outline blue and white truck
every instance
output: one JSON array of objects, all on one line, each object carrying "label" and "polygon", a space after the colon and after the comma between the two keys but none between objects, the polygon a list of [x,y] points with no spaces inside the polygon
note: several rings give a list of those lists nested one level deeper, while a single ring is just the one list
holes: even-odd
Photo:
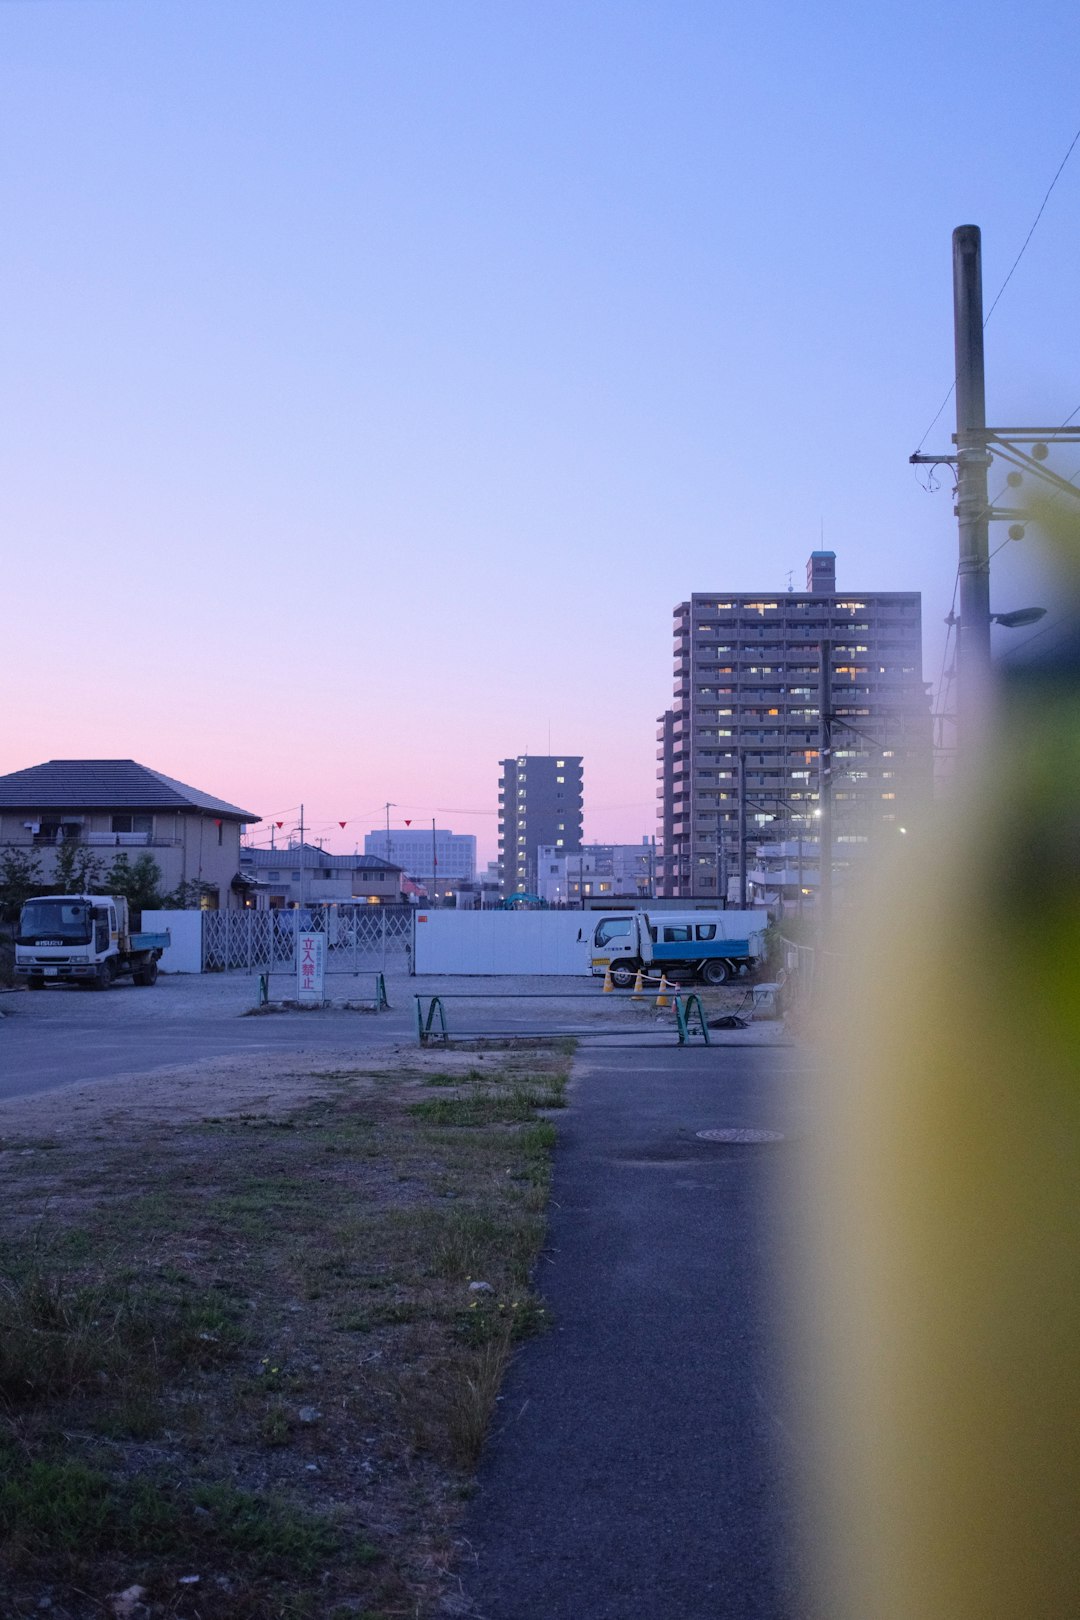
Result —
[{"label": "blue and white truck", "polygon": [[753,968],[764,955],[764,935],[769,919],[766,911],[657,911],[640,910],[598,916],[578,936],[589,945],[589,972],[598,977],[610,971],[613,983],[620,988],[632,984],[639,970],[651,975],[667,974],[671,978],[698,980],[708,985],[718,986],[739,973]]},{"label": "blue and white truck", "polygon": [[157,980],[159,959],[171,941],[168,933],[131,933],[127,898],[123,896],[82,894],[43,896],[26,901],[21,909],[15,946],[15,977],[33,991],[52,983],[74,983],[105,990],[117,979],[129,975],[138,986],[152,986]]}]

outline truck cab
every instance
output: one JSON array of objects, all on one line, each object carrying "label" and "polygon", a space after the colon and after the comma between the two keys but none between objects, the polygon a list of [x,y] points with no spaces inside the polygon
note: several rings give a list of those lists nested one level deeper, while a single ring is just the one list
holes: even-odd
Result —
[{"label": "truck cab", "polygon": [[42,990],[48,982],[67,982],[107,988],[119,977],[130,974],[136,984],[151,985],[156,981],[158,960],[169,943],[169,934],[130,934],[127,901],[123,895],[46,895],[27,901],[21,909],[15,948],[15,976],[32,990]]},{"label": "truck cab", "polygon": [[632,983],[638,971],[699,980],[714,986],[755,966],[763,951],[763,933],[768,921],[766,912],[695,911],[650,913],[645,910],[604,916],[596,920],[589,944],[591,974],[600,976],[610,971],[613,983],[622,988]]}]

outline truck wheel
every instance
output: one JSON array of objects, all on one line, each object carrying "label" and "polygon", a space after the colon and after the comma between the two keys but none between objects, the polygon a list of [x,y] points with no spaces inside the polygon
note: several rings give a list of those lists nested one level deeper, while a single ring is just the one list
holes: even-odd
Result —
[{"label": "truck wheel", "polygon": [[115,976],[110,959],[106,959],[99,967],[97,976],[92,982],[95,988],[103,991],[112,988]]},{"label": "truck wheel", "polygon": [[718,986],[726,982],[729,976],[729,971],[727,963],[721,960],[714,960],[704,963],[700,971],[700,975],[704,983],[711,986]]},{"label": "truck wheel", "polygon": [[39,976],[30,976],[27,980],[27,988],[32,991],[40,991],[44,989],[44,978]]},{"label": "truck wheel", "polygon": [[612,967],[611,974],[613,984],[619,988],[627,988],[633,984],[636,976],[636,968],[628,963],[620,963]]},{"label": "truck wheel", "polygon": [[150,964],[134,973],[133,981],[136,986],[145,987],[153,986],[157,982],[158,972],[158,964],[153,960]]}]

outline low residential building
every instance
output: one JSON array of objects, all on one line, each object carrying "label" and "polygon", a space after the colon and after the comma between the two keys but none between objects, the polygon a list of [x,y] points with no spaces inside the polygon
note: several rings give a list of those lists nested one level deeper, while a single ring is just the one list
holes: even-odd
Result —
[{"label": "low residential building", "polygon": [[84,871],[96,869],[103,876],[117,855],[124,854],[131,860],[150,854],[161,872],[161,891],[211,909],[243,906],[246,886],[240,871],[240,840],[243,827],[262,818],[131,760],[54,760],[0,777],[0,847],[26,850],[35,856],[42,884],[53,884],[59,858],[62,869],[77,845]]},{"label": "low residential building", "polygon": [[404,873],[399,866],[367,855],[332,855],[317,846],[304,843],[275,848],[246,846],[240,850],[240,867],[245,876],[250,878],[271,908],[353,901],[375,904],[399,904],[414,901],[417,894],[408,892]]}]

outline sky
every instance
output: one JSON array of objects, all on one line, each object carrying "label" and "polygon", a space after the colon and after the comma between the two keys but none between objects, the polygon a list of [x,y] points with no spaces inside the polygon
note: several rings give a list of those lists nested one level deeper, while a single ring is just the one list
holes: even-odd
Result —
[{"label": "sky", "polygon": [[[627,0],[0,0],[0,478],[7,685],[0,774],[56,757],[131,757],[271,820],[305,826],[342,852],[390,816],[476,833],[482,860],[496,855],[498,760],[524,751],[584,755],[586,839],[635,841],[655,830],[655,719],[672,700],[671,609],[692,592],[799,589],[812,548],[835,549],[839,589],[923,591],[926,680],[939,679],[958,554],[948,478],[932,493],[909,453],[951,451],[952,403],[925,433],[952,380],[951,230],[980,224],[987,308],[1005,280],[1080,123],[1075,0],[866,6]],[[989,422],[1058,424],[1080,405],[1080,145],[1066,164],[986,330]],[[1026,606],[1025,544],[1006,544],[991,573],[994,609]]]}]

